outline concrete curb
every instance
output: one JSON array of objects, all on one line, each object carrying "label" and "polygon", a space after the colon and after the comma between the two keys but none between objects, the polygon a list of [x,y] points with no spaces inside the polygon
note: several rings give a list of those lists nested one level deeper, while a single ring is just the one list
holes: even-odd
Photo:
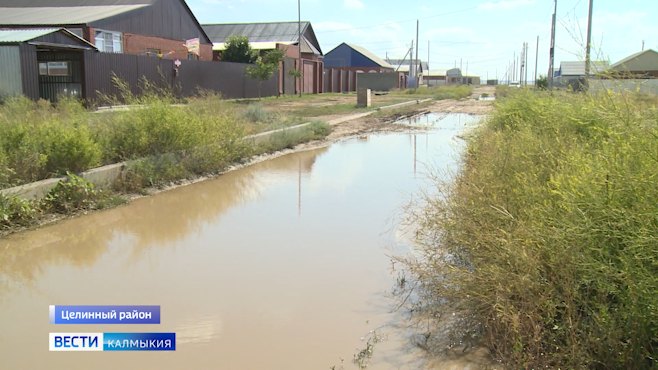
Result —
[{"label": "concrete curb", "polygon": [[[0,194],[7,196],[18,196],[24,199],[31,200],[39,200],[43,198],[61,181],[66,177],[57,177],[43,180],[10,188],[0,190]],[[91,182],[97,188],[104,188],[112,185],[122,174],[126,166],[126,162],[121,162],[100,167],[85,171],[79,174],[79,176]],[[259,144],[270,140],[275,134],[283,132],[290,132],[292,133],[305,130],[312,122],[309,122],[289,127],[246,136],[244,140],[251,140],[255,144]],[[400,103],[389,106],[381,107],[371,111],[345,117],[327,122],[331,125],[334,125],[368,116],[379,110],[388,109],[430,101],[431,99],[426,99]]]}]

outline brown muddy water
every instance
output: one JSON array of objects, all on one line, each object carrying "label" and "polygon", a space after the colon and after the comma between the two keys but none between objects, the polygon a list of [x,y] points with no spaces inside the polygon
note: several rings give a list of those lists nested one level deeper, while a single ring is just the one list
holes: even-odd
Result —
[{"label": "brown muddy water", "polygon": [[[326,148],[292,154],[225,174],[217,179],[198,183],[139,200],[122,207],[67,220],[45,228],[0,239],[0,369],[328,369],[332,366],[355,369],[351,359],[366,343],[360,339],[377,327],[390,338],[376,346],[370,369],[419,369],[414,356],[401,349],[401,341],[385,327],[396,317],[389,312],[393,303],[384,296],[396,281],[387,255],[406,249],[411,238],[398,230],[401,209],[425,183],[422,173],[427,162],[442,167],[454,165],[459,141],[453,135],[477,118],[453,118],[434,124],[442,129],[425,133],[373,135],[350,139]],[[48,332],[177,332],[176,352],[48,352]],[[49,325],[48,305],[123,305],[161,305],[161,325]]]}]

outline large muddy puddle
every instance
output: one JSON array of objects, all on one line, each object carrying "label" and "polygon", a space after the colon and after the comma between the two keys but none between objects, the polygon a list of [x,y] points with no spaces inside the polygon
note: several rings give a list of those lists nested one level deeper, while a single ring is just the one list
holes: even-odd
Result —
[{"label": "large muddy puddle", "polygon": [[[385,295],[396,281],[388,256],[405,247],[411,238],[398,230],[402,207],[427,183],[423,174],[429,162],[438,167],[455,166],[459,141],[454,135],[475,118],[462,117],[426,133],[372,135],[346,140],[326,148],[287,155],[223,175],[217,179],[171,190],[112,210],[93,213],[40,229],[0,239],[0,369],[328,369],[332,366],[356,369],[351,358],[367,344],[361,340],[369,331],[382,326],[383,336],[395,315],[389,313],[392,303]],[[48,352],[48,332],[177,332],[176,352]],[[49,325],[48,305],[105,305],[161,305],[162,324],[158,325]],[[393,336],[376,346],[370,369],[406,369],[419,368],[413,357],[400,349],[402,344]]]}]

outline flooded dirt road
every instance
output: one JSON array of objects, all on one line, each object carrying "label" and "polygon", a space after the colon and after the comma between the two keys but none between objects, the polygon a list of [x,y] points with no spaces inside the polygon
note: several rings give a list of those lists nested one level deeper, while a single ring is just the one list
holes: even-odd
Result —
[{"label": "flooded dirt road", "polygon": [[[334,365],[339,369],[342,357],[346,369],[356,368],[351,361],[355,353],[366,345],[361,339],[369,331],[391,322],[390,301],[383,295],[395,283],[387,253],[408,243],[409,236],[395,231],[401,208],[423,184],[424,164],[430,162],[442,167],[455,164],[456,133],[476,117],[461,116],[432,125],[438,129],[425,133],[373,135],[350,139],[325,148],[291,154],[228,173],[218,178],[136,200],[129,205],[68,220],[41,229],[0,238],[0,369],[327,369]],[[176,352],[48,352],[48,332],[177,332]],[[105,305],[161,305],[161,325],[49,325],[48,305]],[[377,346],[370,369],[406,369],[417,368],[405,354],[396,350],[401,344],[392,339]]]}]

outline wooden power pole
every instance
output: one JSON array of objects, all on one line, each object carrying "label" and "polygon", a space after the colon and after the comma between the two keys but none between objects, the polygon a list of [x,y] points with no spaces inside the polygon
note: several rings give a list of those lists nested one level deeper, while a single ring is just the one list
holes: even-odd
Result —
[{"label": "wooden power pole", "polygon": [[537,75],[538,57],[538,52],[539,36],[537,36],[536,47],[536,56],[535,60],[534,79],[534,84],[536,87],[537,83]]},{"label": "wooden power pole", "polygon": [[548,82],[548,88],[550,91],[553,87],[554,71],[554,62],[555,42],[556,20],[557,4],[557,0],[554,0],[554,11],[552,17],[551,37],[549,57],[549,61]]},{"label": "wooden power pole", "polygon": [[585,74],[585,88],[588,89],[589,87],[589,80],[591,64],[591,42],[592,22],[593,4],[593,0],[589,0],[589,7],[588,22],[586,51]]}]

